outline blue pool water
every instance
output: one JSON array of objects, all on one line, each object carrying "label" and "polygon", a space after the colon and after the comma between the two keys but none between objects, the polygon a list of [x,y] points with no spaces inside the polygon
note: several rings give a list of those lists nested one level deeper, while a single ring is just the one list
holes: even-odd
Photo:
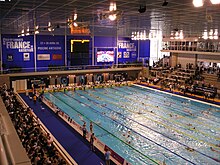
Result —
[{"label": "blue pool water", "polygon": [[[132,85],[134,86],[127,86],[86,90],[69,91],[65,93],[61,92],[51,93],[46,93],[45,97],[51,101],[71,117],[75,121],[81,125],[84,124],[82,120],[86,121],[88,131],[90,121],[94,121],[94,133],[99,139],[132,164],[155,164],[164,162],[169,165],[192,164],[208,164],[212,165],[219,164],[220,158],[220,148],[215,145],[220,145],[220,108],[215,106],[191,100],[143,87]],[[210,147],[214,150],[213,152]]]}]

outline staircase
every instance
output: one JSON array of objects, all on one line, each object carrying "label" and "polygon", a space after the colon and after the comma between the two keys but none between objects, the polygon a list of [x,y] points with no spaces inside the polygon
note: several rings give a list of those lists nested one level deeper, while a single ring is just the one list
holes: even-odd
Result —
[{"label": "staircase", "polygon": [[217,74],[213,74],[203,73],[202,75],[204,78],[205,83],[208,84],[214,85],[214,87],[218,87],[216,88],[220,89],[220,82],[218,82],[217,78],[218,80]]}]

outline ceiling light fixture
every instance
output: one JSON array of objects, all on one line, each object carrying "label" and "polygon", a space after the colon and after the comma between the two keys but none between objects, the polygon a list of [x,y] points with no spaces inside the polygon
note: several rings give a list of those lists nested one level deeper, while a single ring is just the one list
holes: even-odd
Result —
[{"label": "ceiling light fixture", "polygon": [[218,29],[215,29],[214,35],[214,39],[216,39],[217,41],[218,37]]},{"label": "ceiling light fixture", "polygon": [[49,32],[54,31],[54,28],[52,28],[51,22],[48,22],[48,31],[51,31]]},{"label": "ceiling light fixture", "polygon": [[78,24],[75,22],[73,23],[74,27],[78,27]]},{"label": "ceiling light fixture", "polygon": [[34,32],[35,34],[39,34],[39,26],[37,26],[39,25],[35,26]]},{"label": "ceiling light fixture", "polygon": [[117,19],[117,14],[115,14],[116,9],[117,11],[116,2],[110,2],[109,9],[110,14],[109,14],[108,18],[112,21],[113,21]]},{"label": "ceiling light fixture", "polygon": [[169,3],[165,0],[164,1],[162,5],[163,6],[167,6],[168,4]]},{"label": "ceiling light fixture", "polygon": [[193,3],[194,7],[202,7],[204,4],[204,0],[193,0]]},{"label": "ceiling light fixture", "polygon": [[112,21],[116,20],[117,16],[116,14],[111,14],[110,16],[109,14],[109,19]]},{"label": "ceiling light fixture", "polygon": [[212,4],[220,4],[220,0],[210,0]]},{"label": "ceiling light fixture", "polygon": [[21,36],[25,36],[24,29],[22,29],[21,34]]},{"label": "ceiling light fixture", "polygon": [[117,10],[116,3],[117,2],[110,2],[109,11],[116,11]]},{"label": "ceiling light fixture", "polygon": [[74,16],[74,20],[73,18],[74,22],[77,18],[77,14],[75,12]]},{"label": "ceiling light fixture", "polygon": [[208,35],[208,34],[207,30],[204,30],[202,38],[206,40],[209,38]]},{"label": "ceiling light fixture", "polygon": [[[193,0],[193,3],[194,7],[202,7],[204,5],[204,1],[206,0]],[[220,0],[210,0],[213,5],[220,4]]]},{"label": "ceiling light fixture", "polygon": [[132,40],[145,40],[149,39],[150,34],[147,34],[145,30],[143,31],[138,31],[132,32],[131,39]]},{"label": "ceiling light fixture", "polygon": [[30,35],[30,29],[28,27],[26,31],[26,36]]}]

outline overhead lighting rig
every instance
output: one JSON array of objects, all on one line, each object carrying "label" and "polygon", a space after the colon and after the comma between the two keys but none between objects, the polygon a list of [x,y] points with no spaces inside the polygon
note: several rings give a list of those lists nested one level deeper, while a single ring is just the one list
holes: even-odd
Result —
[{"label": "overhead lighting rig", "polygon": [[70,28],[71,26],[78,27],[78,24],[76,20],[77,20],[77,13],[75,13],[72,17],[68,18],[67,23],[67,24]]},{"label": "overhead lighting rig", "polygon": [[18,37],[31,35],[32,34],[39,34],[41,30],[41,32],[43,32],[47,31],[52,32],[56,29],[54,28],[59,28],[59,25],[55,26],[52,26],[51,21],[50,23],[49,21],[47,26],[43,26],[39,27],[38,25],[31,29],[31,28],[28,27],[25,31],[25,29],[24,27],[19,35],[18,33]]},{"label": "overhead lighting rig", "polygon": [[119,19],[122,14],[122,12],[118,10],[117,9],[116,3],[117,2],[111,1],[109,6],[109,10],[108,11],[100,10],[99,10],[97,14],[98,18],[99,21],[106,20],[114,21],[118,19]]}]

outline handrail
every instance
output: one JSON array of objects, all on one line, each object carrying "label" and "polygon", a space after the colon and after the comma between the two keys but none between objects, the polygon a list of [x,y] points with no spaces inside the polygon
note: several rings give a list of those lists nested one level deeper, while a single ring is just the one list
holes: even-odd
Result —
[{"label": "handrail", "polygon": [[0,140],[0,164],[4,165],[8,165],[9,163],[8,162],[7,155],[5,149],[5,145],[3,143],[2,136],[4,135],[1,135]]},{"label": "handrail", "polygon": [[[119,68],[136,67],[140,67],[145,66],[141,63],[132,63],[128,64],[114,64],[96,65],[84,65],[66,66],[57,66],[39,67],[37,68],[37,72],[52,71],[64,71],[79,70],[83,70],[102,69],[115,68]],[[35,68],[31,67],[29,68],[15,67],[13,68],[5,68],[2,70],[2,74],[15,73],[19,73],[34,72],[35,70]]]}]

